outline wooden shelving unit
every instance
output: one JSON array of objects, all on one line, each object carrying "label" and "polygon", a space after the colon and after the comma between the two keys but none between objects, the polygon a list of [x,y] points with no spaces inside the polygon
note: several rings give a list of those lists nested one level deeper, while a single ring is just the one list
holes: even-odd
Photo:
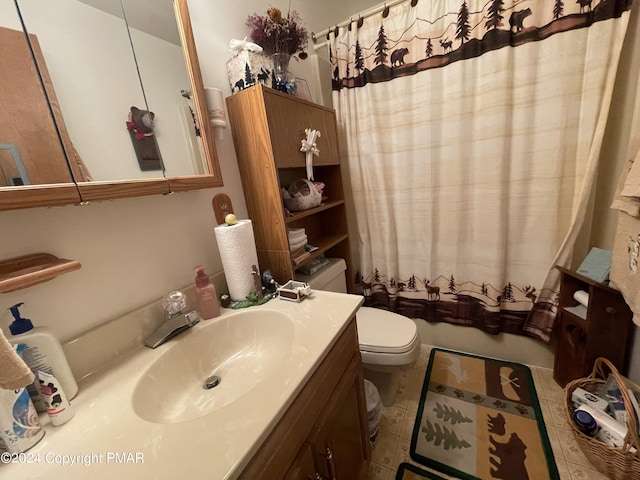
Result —
[{"label": "wooden shelving unit", "polygon": [[314,215],[322,211],[336,207],[336,206],[344,204],[343,199],[338,201],[328,202],[322,204],[317,207],[309,209],[304,211],[294,212],[292,217],[285,218],[285,223],[289,224],[297,221],[308,216]]},{"label": "wooden shelving unit", "polygon": [[[232,95],[226,99],[247,207],[253,225],[261,272],[271,268],[277,281],[283,283],[293,278],[296,270],[321,255],[344,258],[347,264],[347,288],[353,292],[353,275],[340,160],[334,110],[258,85]],[[318,130],[321,134],[316,143],[321,155],[314,157],[314,179],[324,183],[327,200],[319,206],[285,217],[281,191],[297,179],[306,178],[305,153],[299,150],[307,128]],[[297,265],[292,262],[286,230],[291,228],[305,228],[309,243],[319,248]]]},{"label": "wooden shelving unit", "polygon": [[59,258],[53,255],[45,253],[36,253],[0,261],[0,293],[7,293],[22,289],[48,281],[60,275],[80,269],[81,265],[78,261]]},{"label": "wooden shelving unit", "polygon": [[[554,380],[563,387],[569,382],[575,379],[585,377],[591,372],[596,358],[605,357],[612,362],[621,373],[625,373],[627,366],[629,348],[633,335],[632,313],[619,291],[563,267],[556,267],[561,273],[561,281],[558,311],[557,330],[558,342],[554,366]],[[581,290],[589,293],[589,305],[583,309],[574,298],[575,292]]]}]

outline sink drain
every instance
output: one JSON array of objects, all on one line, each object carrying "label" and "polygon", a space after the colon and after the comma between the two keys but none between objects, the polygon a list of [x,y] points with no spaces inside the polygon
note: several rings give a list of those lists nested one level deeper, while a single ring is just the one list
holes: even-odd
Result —
[{"label": "sink drain", "polygon": [[212,375],[206,379],[203,385],[204,389],[211,389],[219,385],[221,381],[220,377],[216,375]]}]

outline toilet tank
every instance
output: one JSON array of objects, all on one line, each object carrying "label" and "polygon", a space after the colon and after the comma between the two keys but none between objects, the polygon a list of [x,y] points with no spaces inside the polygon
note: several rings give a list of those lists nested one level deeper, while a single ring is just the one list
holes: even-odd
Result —
[{"label": "toilet tank", "polygon": [[309,284],[312,290],[322,290],[343,293],[347,293],[346,282],[346,263],[344,259],[340,258],[328,258],[329,264],[314,274],[309,276],[300,273],[296,273],[295,280],[305,282]]}]

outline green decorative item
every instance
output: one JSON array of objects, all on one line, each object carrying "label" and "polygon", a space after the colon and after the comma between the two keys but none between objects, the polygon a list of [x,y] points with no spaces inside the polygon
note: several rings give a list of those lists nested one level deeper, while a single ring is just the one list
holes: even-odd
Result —
[{"label": "green decorative item", "polygon": [[264,295],[260,298],[256,292],[252,292],[247,295],[245,300],[241,301],[231,301],[229,308],[234,309],[240,309],[255,306],[261,305],[265,303],[274,298],[275,294],[268,294]]}]

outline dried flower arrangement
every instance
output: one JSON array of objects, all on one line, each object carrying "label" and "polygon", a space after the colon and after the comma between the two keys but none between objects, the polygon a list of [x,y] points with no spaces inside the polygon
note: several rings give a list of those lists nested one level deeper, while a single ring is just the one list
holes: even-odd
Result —
[{"label": "dried flower arrangement", "polygon": [[289,9],[286,18],[278,8],[272,7],[267,10],[267,15],[263,16],[256,13],[248,16],[246,24],[251,28],[251,40],[263,48],[265,54],[270,55],[277,53],[283,53],[291,55],[297,55],[300,59],[304,59],[308,56],[305,51],[308,41],[308,32],[302,24],[302,20],[297,11]]}]

